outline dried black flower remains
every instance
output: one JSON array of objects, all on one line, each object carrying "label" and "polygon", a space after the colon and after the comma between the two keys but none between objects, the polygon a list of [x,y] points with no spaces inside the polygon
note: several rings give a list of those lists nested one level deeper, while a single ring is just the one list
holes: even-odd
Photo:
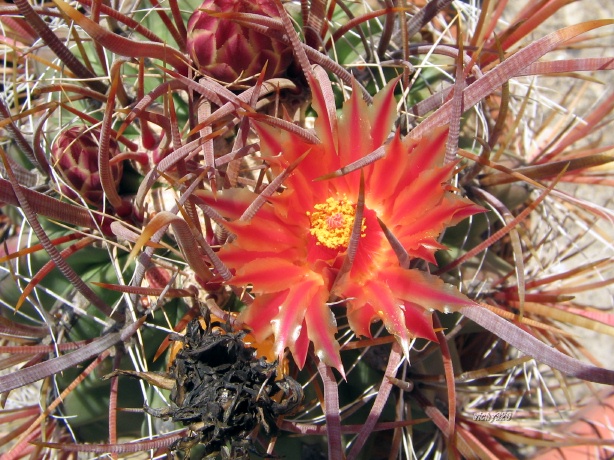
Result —
[{"label": "dried black flower remains", "polygon": [[257,359],[253,348],[246,346],[243,340],[245,332],[224,331],[223,326],[210,325],[205,330],[197,319],[189,323],[185,336],[173,337],[183,342],[183,348],[178,352],[170,370],[171,377],[176,381],[171,393],[171,401],[176,405],[161,412],[147,408],[149,413],[183,423],[191,428],[191,434],[174,443],[172,450],[185,451],[198,444],[203,444],[208,454],[230,447],[235,448],[249,447],[245,440],[259,424],[268,435],[275,432],[277,417],[294,412],[302,402],[303,394],[301,385],[289,376],[277,380],[277,363],[269,363],[263,358]]}]

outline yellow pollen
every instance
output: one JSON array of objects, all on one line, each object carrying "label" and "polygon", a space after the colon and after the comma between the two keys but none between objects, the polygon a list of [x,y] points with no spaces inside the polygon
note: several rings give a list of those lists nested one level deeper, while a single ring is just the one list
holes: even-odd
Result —
[{"label": "yellow pollen", "polygon": [[[317,238],[317,245],[323,245],[331,249],[343,249],[347,247],[352,231],[355,213],[355,205],[350,202],[345,195],[340,199],[329,197],[324,203],[316,204],[312,212],[306,212],[310,218],[311,224],[310,233]],[[365,236],[364,232],[366,229],[364,218],[362,219],[361,237]]]}]

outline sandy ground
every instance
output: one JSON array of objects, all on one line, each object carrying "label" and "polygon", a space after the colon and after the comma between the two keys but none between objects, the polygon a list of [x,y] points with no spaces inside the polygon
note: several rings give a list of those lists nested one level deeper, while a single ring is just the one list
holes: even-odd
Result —
[{"label": "sandy ground", "polygon": [[[597,19],[614,19],[614,0],[592,0],[577,2],[567,6],[561,11],[563,23],[570,24]],[[614,337],[610,337],[580,328],[574,331],[605,366],[614,369]],[[576,192],[576,196],[583,197],[614,211],[614,189],[607,187],[579,187]],[[603,308],[614,309],[614,285],[613,284],[602,289],[587,292],[577,296],[578,302],[590,304]],[[609,238],[610,248],[604,248],[604,244],[598,244],[586,250],[586,257],[596,261],[605,256],[614,257],[614,222],[607,225],[601,225],[604,235]],[[609,55],[614,55],[614,26],[603,27],[603,36],[601,40],[607,45],[610,51]],[[603,82],[603,93],[614,91],[614,72],[601,72],[598,76]],[[601,144],[614,146],[614,126],[610,125],[609,129],[604,129]],[[580,57],[596,55],[594,50],[572,52]],[[598,85],[593,85],[590,91],[599,92]],[[600,94],[591,94],[590,98],[597,98]],[[553,22],[552,26],[558,26],[557,22]]]},{"label": "sandy ground", "polygon": [[[554,31],[566,26],[596,19],[614,19],[614,0],[582,0],[568,4],[542,25],[534,38],[540,38],[546,33]],[[581,328],[574,328],[573,332],[595,357],[607,367],[614,369],[614,338]],[[582,254],[585,261],[601,259],[607,257],[614,258],[614,223],[601,222],[599,228],[604,241],[599,241],[595,235],[592,236],[592,244]],[[614,211],[614,190],[610,187],[583,186],[575,187],[564,185],[560,188],[576,196]],[[614,309],[614,284],[602,288],[578,294],[575,300],[579,303],[605,309]],[[587,102],[586,107],[579,107],[584,111],[607,93],[614,91],[614,72],[600,72],[595,75],[602,83],[590,85],[584,98]],[[547,55],[544,59],[599,57],[603,56],[603,49],[585,48],[583,49],[568,49]],[[604,45],[611,51],[608,55],[614,55],[614,26],[607,26],[599,29],[599,45]],[[614,125],[601,131],[600,145],[614,145]],[[511,19],[527,2],[513,2],[509,1],[506,17]],[[559,91],[563,92],[567,89],[562,87]],[[590,241],[591,236],[585,238]],[[609,273],[610,279],[613,273]],[[575,264],[581,263],[576,260]]]}]

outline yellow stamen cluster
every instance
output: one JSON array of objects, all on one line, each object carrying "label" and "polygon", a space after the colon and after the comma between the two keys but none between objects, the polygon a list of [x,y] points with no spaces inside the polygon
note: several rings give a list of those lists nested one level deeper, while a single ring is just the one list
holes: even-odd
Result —
[{"label": "yellow stamen cluster", "polygon": [[[344,249],[348,246],[354,221],[355,211],[355,205],[350,202],[345,195],[340,200],[332,197],[328,198],[325,203],[315,204],[313,212],[306,212],[310,218],[311,224],[310,233],[317,238],[317,245],[323,245],[331,249]],[[361,237],[365,236],[364,232],[366,229],[365,220],[363,217],[361,231]]]}]

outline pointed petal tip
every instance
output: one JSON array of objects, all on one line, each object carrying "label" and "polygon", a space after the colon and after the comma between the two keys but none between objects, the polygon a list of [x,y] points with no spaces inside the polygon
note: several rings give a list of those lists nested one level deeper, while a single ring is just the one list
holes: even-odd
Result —
[{"label": "pointed petal tip", "polygon": [[342,170],[336,170],[336,171],[317,177],[312,181],[317,182],[329,180],[338,177],[342,176]]},{"label": "pointed petal tip", "polygon": [[322,350],[316,351],[316,355],[322,362],[328,366],[337,370],[343,379],[347,381],[347,379],[343,365],[340,358],[340,356],[337,352],[336,356],[331,356]]},{"label": "pointed petal tip", "polygon": [[409,349],[409,341],[404,337],[396,336],[397,341],[401,347],[404,356],[407,361],[408,363],[409,361],[409,356],[410,358]]}]

